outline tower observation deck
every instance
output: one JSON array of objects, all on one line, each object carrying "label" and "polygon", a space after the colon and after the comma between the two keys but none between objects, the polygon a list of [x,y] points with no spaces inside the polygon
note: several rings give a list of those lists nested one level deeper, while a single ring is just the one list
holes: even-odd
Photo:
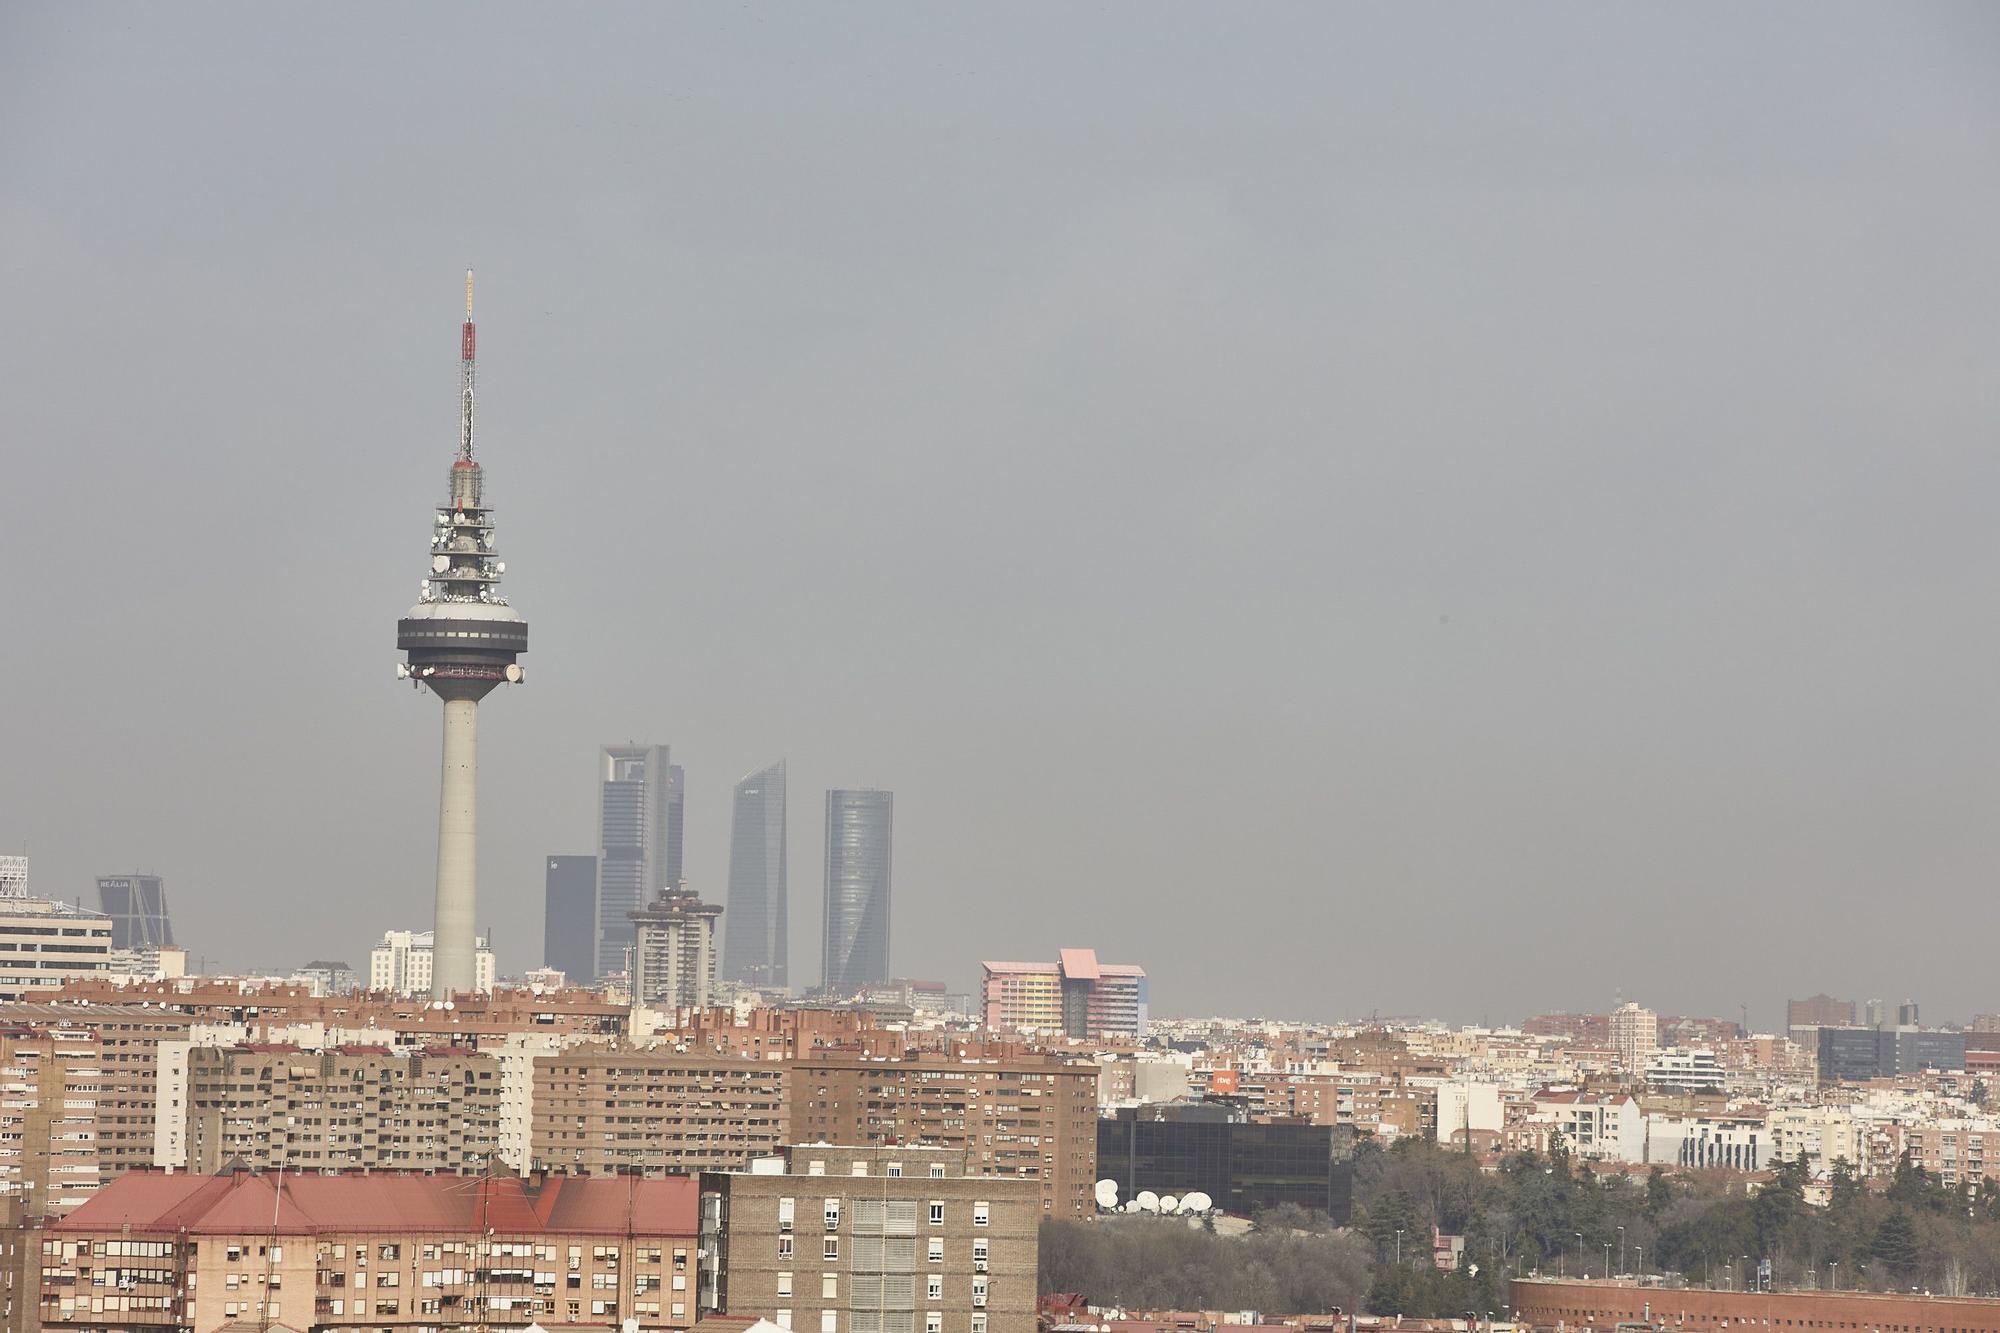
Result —
[{"label": "tower observation deck", "polygon": [[432,994],[439,999],[474,989],[475,972],[477,703],[498,685],[524,679],[516,658],[527,649],[527,623],[498,591],[505,568],[497,553],[492,509],[484,503],[482,470],[473,453],[476,330],[472,318],[472,274],[468,270],[461,344],[460,442],[449,472],[447,499],[434,517],[429,574],[422,581],[419,601],[398,621],[398,649],[407,655],[397,668],[398,677],[429,689],[443,701],[444,713]]}]

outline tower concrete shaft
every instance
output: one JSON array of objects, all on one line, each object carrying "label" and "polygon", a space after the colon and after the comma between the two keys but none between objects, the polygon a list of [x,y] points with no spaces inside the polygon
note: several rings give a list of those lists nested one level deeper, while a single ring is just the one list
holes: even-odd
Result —
[{"label": "tower concrete shaft", "polygon": [[442,999],[475,989],[477,706],[500,683],[518,683],[524,678],[516,658],[527,649],[527,623],[497,590],[506,566],[497,558],[491,509],[483,501],[483,470],[473,456],[474,331],[471,278],[468,272],[466,320],[462,328],[460,447],[450,470],[446,504],[439,507],[435,517],[430,574],[421,584],[420,600],[398,624],[398,646],[408,654],[397,675],[437,694],[444,707],[433,951],[433,996]]},{"label": "tower concrete shaft", "polygon": [[443,706],[443,735],[433,948],[433,995],[442,998],[475,989],[476,833],[476,791],[478,699],[446,696]]}]

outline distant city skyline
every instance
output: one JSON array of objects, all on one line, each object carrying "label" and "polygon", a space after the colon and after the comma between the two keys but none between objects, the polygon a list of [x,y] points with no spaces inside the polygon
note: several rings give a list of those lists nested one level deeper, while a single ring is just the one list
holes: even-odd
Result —
[{"label": "distant city skyline", "polygon": [[[1522,1015],[1624,990],[1660,1012],[1751,1010],[1774,1029],[1788,996],[1921,997],[1927,1020],[1990,1010],[1983,930],[2000,856],[1991,364],[2000,311],[1985,279],[2000,218],[2000,37],[1991,5],[1774,4],[1713,13],[1673,6],[1430,9],[1415,6],[915,8],[885,27],[834,9],[611,5],[572,21],[503,1],[475,9],[370,11],[12,5],[0,44],[0,255],[7,412],[0,560],[10,570],[0,849],[34,854],[33,892],[85,904],[109,867],[159,869],[192,955],[290,968],[420,924],[438,858],[439,709],[390,687],[386,618],[416,597],[452,419],[448,336],[468,263],[480,271],[482,427],[513,597],[535,616],[534,688],[481,708],[478,915],[512,973],[537,960],[547,852],[594,852],[598,796],[585,757],[602,740],[669,740],[688,777],[683,876],[710,902],[727,896],[732,780],[783,754],[807,815],[791,821],[792,920],[821,916],[819,793],[872,784],[898,792],[896,967],[973,983],[981,958],[1040,958],[1060,940],[1147,965],[1156,1013]],[[1668,919],[1730,922],[1696,953],[1632,947]],[[819,980],[803,927],[794,985]]]}]

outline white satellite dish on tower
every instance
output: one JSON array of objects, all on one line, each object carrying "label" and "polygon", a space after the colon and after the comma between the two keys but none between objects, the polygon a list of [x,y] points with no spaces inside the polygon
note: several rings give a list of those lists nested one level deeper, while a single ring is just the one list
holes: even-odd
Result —
[{"label": "white satellite dish on tower", "polygon": [[1201,1191],[1191,1191],[1180,1198],[1181,1212],[1204,1214],[1212,1210],[1214,1205],[1210,1196]]},{"label": "white satellite dish on tower", "polygon": [[1095,1202],[1100,1209],[1116,1211],[1118,1205],[1118,1191],[1116,1181],[1111,1179],[1100,1179],[1094,1186]]},{"label": "white satellite dish on tower", "polygon": [[1159,1201],[1160,1211],[1164,1214],[1172,1214],[1179,1211],[1179,1200],[1173,1195],[1162,1195]]},{"label": "white satellite dish on tower", "polygon": [[442,573],[450,567],[450,561],[448,556],[443,554],[434,555],[433,566],[434,572]]},{"label": "white satellite dish on tower", "polygon": [[1148,1190],[1142,1190],[1135,1196],[1134,1203],[1140,1211],[1155,1213],[1160,1210],[1160,1198],[1155,1192]]}]

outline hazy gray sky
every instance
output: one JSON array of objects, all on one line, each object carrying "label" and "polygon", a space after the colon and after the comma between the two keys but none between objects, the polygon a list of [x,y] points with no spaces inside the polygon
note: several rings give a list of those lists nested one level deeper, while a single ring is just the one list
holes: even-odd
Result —
[{"label": "hazy gray sky", "polygon": [[980,957],[1041,958],[1072,944],[1150,969],[1156,1011],[1329,1015],[1424,1011],[1466,1020],[1638,1000],[1774,1024],[1786,992],[1919,998],[1928,1018],[2000,1009],[2000,559],[2000,8],[1812,3],[1749,6],[353,6],[12,4],[0,9],[0,845],[30,848],[38,890],[88,896],[94,874],[143,866],[167,875],[179,931],[198,953],[273,966],[364,954],[381,929],[430,924],[440,706],[393,681],[395,619],[414,600],[453,443],[461,269],[480,270],[481,438],[514,600],[533,624],[527,683],[483,707],[481,907],[510,969],[539,960],[543,854],[592,851],[595,748],[608,739],[668,742],[689,773],[688,875],[721,897],[731,782],[779,755],[790,758],[794,970],[816,976],[824,788],[876,784],[897,792],[895,968],[970,986]]}]

